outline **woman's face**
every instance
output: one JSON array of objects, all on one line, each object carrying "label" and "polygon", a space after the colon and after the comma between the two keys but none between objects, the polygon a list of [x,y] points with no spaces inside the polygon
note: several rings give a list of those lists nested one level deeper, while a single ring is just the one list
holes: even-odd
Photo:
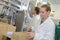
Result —
[{"label": "woman's face", "polygon": [[40,15],[42,19],[44,19],[48,17],[49,15],[49,14],[46,10],[46,8],[40,8]]}]

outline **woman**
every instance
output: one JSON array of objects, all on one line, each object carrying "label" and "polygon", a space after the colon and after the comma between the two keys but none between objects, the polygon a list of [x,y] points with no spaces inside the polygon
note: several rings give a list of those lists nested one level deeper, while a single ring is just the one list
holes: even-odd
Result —
[{"label": "woman", "polygon": [[[29,15],[25,17],[26,21],[24,26],[25,26],[23,29],[23,31],[30,31],[28,32],[32,31],[35,32],[36,26],[37,28],[39,24],[40,26],[40,19],[41,21],[40,17],[40,13],[39,15],[40,11],[40,8],[36,7],[32,10],[33,16],[34,17],[30,18]],[[26,19],[26,17],[27,17],[27,18]],[[27,19],[28,19],[28,20],[27,21]],[[26,22],[27,22],[27,23],[26,24]]]},{"label": "woman", "polygon": [[33,32],[35,32],[35,30],[38,26],[39,24],[40,26],[40,20],[41,22],[40,16],[39,12],[40,14],[40,8],[36,7],[32,10],[33,16],[31,23],[31,27]]}]

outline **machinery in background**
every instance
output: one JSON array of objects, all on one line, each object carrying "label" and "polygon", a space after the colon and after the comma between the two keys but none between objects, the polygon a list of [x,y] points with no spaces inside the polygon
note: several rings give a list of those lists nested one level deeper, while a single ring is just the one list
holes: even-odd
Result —
[{"label": "machinery in background", "polygon": [[[16,26],[16,31],[21,31],[22,26],[24,19],[25,11],[28,11],[30,15],[31,18],[32,16],[32,11],[31,10],[35,7],[36,1],[37,0],[0,0],[1,4],[0,2],[0,5],[4,5],[3,6],[1,13],[2,14],[4,14],[3,18],[4,16],[6,20],[7,18],[8,24],[15,26]],[[33,4],[33,2],[34,2],[34,3]]]},{"label": "machinery in background", "polygon": [[[8,23],[9,24],[15,26],[16,26],[16,31],[21,31],[22,23],[23,25],[24,15],[25,14],[24,11],[26,9],[27,10],[29,3],[29,0],[27,5],[27,2],[24,3],[24,0],[23,1],[21,0],[22,1],[16,0],[0,0],[0,5],[3,5],[2,10],[0,14],[0,16],[3,20],[3,18],[7,19]],[[26,7],[27,7],[27,8],[26,8]]]}]

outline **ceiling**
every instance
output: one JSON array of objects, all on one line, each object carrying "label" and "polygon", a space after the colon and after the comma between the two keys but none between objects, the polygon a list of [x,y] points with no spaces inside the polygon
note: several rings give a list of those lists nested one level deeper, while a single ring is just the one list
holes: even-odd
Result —
[{"label": "ceiling", "polygon": [[41,0],[44,2],[51,2],[53,4],[60,4],[60,0]]}]

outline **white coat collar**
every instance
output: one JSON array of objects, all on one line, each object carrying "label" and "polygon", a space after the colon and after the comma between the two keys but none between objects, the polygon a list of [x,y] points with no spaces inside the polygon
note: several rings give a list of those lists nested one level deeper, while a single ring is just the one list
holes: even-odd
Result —
[{"label": "white coat collar", "polygon": [[50,19],[50,17],[49,17],[40,25],[43,25],[47,24],[47,23]]}]

